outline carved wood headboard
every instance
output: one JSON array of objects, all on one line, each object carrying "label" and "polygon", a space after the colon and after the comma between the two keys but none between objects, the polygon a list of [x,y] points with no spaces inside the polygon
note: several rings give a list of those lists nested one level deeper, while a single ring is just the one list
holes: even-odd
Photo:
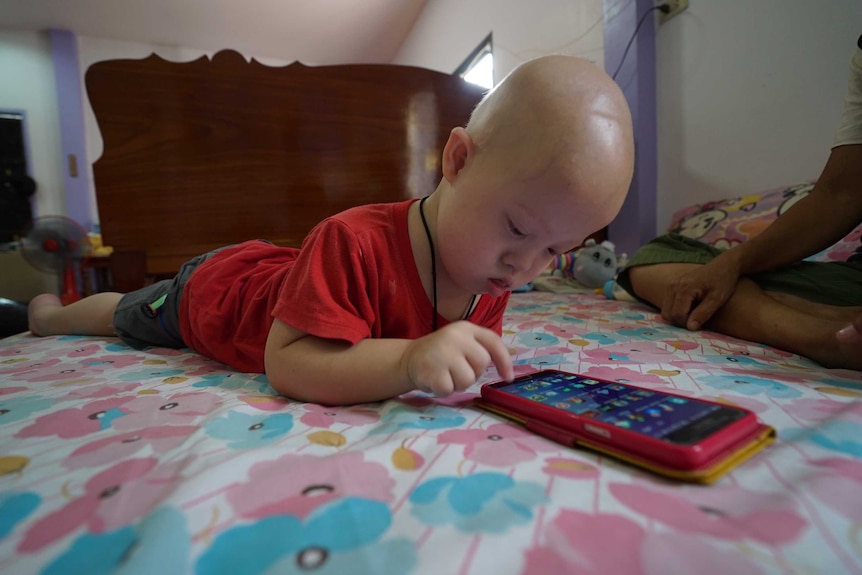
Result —
[{"label": "carved wood headboard", "polygon": [[[121,292],[138,286],[146,274],[159,277],[174,274],[187,259],[219,246],[262,237],[280,245],[298,246],[309,230],[325,217],[356,205],[418,197],[432,192],[440,179],[440,153],[451,128],[464,124],[484,91],[454,76],[415,67],[388,65],[352,65],[309,67],[298,63],[279,68],[246,61],[238,52],[225,51],[187,63],[171,63],[155,55],[139,60],[100,61],[89,68],[84,80],[104,143],[103,155],[94,163],[95,188],[104,243],[115,249],[114,284]],[[136,261],[134,278],[121,270]]]}]

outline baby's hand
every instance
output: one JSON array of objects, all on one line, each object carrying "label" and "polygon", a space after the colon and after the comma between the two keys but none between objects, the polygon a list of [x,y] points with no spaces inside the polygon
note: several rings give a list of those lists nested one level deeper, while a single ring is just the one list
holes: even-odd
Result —
[{"label": "baby's hand", "polygon": [[484,373],[490,363],[494,364],[502,378],[511,381],[514,376],[511,360],[508,351],[500,337],[493,331],[466,321],[456,321],[433,333],[413,341],[402,357],[410,381],[416,389],[432,393],[438,397],[445,397],[456,391],[467,389]]}]

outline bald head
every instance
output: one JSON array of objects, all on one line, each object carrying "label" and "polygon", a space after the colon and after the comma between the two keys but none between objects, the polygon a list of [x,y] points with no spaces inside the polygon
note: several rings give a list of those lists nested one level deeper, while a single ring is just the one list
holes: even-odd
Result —
[{"label": "bald head", "polygon": [[530,178],[551,173],[571,183],[576,193],[585,192],[582,201],[593,206],[597,219],[609,222],[620,209],[631,180],[633,165],[633,136],[629,108],[619,87],[605,72],[586,60],[567,56],[556,55],[538,58],[519,65],[496,87],[488,93],[475,110],[466,128],[476,147],[476,161],[494,163],[514,177]]}]

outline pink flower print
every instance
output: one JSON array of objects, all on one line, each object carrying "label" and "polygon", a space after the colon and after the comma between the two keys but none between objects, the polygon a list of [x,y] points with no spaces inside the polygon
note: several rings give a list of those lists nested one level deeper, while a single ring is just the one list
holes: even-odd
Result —
[{"label": "pink flower print", "polygon": [[70,398],[85,399],[108,398],[116,397],[133,391],[141,384],[135,383],[126,383],[128,384],[114,383],[116,384],[96,385],[89,385],[85,387],[71,390],[68,395]]},{"label": "pink flower print", "polygon": [[830,399],[822,399],[800,398],[788,403],[784,408],[788,413],[800,419],[817,423],[835,419],[862,420],[862,403],[856,402],[837,401]]},{"label": "pink flower print", "polygon": [[211,412],[215,406],[219,405],[221,399],[215,394],[197,391],[195,392],[177,394],[168,396],[154,395],[137,396],[129,403],[124,406],[124,410],[129,414],[115,423],[115,427],[119,430],[130,430],[152,428],[159,426],[193,424],[201,417]]},{"label": "pink flower print", "polygon": [[299,418],[301,422],[311,427],[328,428],[337,423],[353,426],[359,426],[378,422],[380,418],[379,412],[371,409],[351,408],[338,408],[326,407],[315,404],[305,404],[304,407],[306,413]]},{"label": "pink flower print", "polygon": [[635,385],[654,384],[666,386],[670,383],[667,379],[648,373],[644,373],[625,367],[610,367],[602,366],[600,367],[591,367],[583,374],[591,377]]},{"label": "pink flower print", "polygon": [[178,447],[191,435],[197,430],[198,426],[159,426],[142,430],[113,435],[109,437],[93,441],[78,448],[67,457],[63,464],[68,469],[78,469],[103,465],[132,456],[142,449],[149,448],[154,454],[159,455]]},{"label": "pink flower print", "polygon": [[62,508],[49,514],[33,524],[19,544],[18,552],[35,552],[65,536],[81,526],[85,526],[92,533],[101,533],[130,524],[145,516],[147,512],[154,508],[165,495],[174,489],[173,484],[185,462],[156,466],[158,462],[156,458],[142,458],[123,461],[91,477],[84,486],[84,494],[70,502]]},{"label": "pink flower print", "polygon": [[288,453],[272,461],[257,462],[250,467],[247,482],[232,485],[227,491],[226,498],[237,514],[245,518],[254,519],[280,514],[285,514],[305,517],[323,504],[333,500],[349,497],[358,497],[387,503],[393,501],[393,490],[395,483],[386,467],[376,462],[365,462],[361,452],[344,452],[328,457],[321,457]]},{"label": "pink flower print", "polygon": [[701,533],[728,540],[751,539],[767,544],[777,545],[795,540],[807,526],[806,520],[797,513],[795,501],[780,495],[752,491],[737,487],[712,486],[708,489],[687,486],[670,489],[657,487],[652,489],[640,484],[610,483],[609,489],[613,496],[634,511],[683,532],[692,533]]},{"label": "pink flower print", "polygon": [[85,357],[102,351],[102,345],[94,343],[92,344],[85,344],[77,347],[70,351],[68,347],[62,347],[64,348],[49,351],[46,355],[50,357],[68,357],[72,358],[79,357]]},{"label": "pink flower print", "polygon": [[862,506],[858,502],[858,498],[852,495],[862,491],[862,462],[856,459],[834,458],[823,458],[813,460],[807,463],[818,468],[818,473],[804,481],[808,491],[819,501],[828,507],[856,524],[862,523]]},{"label": "pink flower print", "polygon": [[640,563],[640,552],[645,535],[643,528],[633,521],[621,515],[602,513],[594,515],[570,509],[563,509],[544,531],[544,544],[532,547],[525,554],[526,559],[522,573],[528,574],[575,573],[579,575],[627,575],[644,572]]},{"label": "pink flower print", "polygon": [[540,451],[558,451],[560,446],[542,437],[527,431],[517,426],[505,423],[496,423],[491,425],[486,429],[455,429],[444,432],[437,436],[438,443],[445,444],[464,444],[464,457],[472,461],[496,467],[507,467],[518,463],[535,459]]},{"label": "pink flower print", "polygon": [[642,564],[640,572],[646,575],[667,575],[673,573],[695,573],[699,575],[723,575],[732,574],[765,575],[765,571],[736,549],[718,548],[696,536],[678,533],[658,533],[652,532],[647,534],[640,546],[639,553]]},{"label": "pink flower print", "polygon": [[554,324],[545,324],[543,327],[543,331],[564,339],[569,339],[580,335],[580,332],[573,329],[574,325],[568,325],[564,324],[560,325]]},{"label": "pink flower print", "polygon": [[76,362],[66,362],[56,359],[52,359],[39,363],[34,363],[29,370],[25,370],[18,371],[12,375],[11,379],[16,380],[22,380],[30,382],[68,382],[71,380],[78,380],[100,374],[102,370],[95,369],[90,367],[81,365]]},{"label": "pink flower print", "polygon": [[80,437],[109,428],[113,419],[126,415],[119,409],[123,404],[132,401],[132,397],[117,397],[91,402],[79,408],[64,409],[41,416],[35,422],[16,433],[15,437],[21,438],[57,436],[62,439]]},{"label": "pink flower print", "polygon": [[21,374],[25,374],[49,369],[62,362],[60,359],[52,359],[44,361],[40,359],[31,359],[27,358],[26,361],[8,360],[0,364],[0,375]]},{"label": "pink flower print", "polygon": [[546,460],[545,465],[542,471],[549,475],[557,477],[563,477],[571,479],[594,479],[598,477],[600,473],[597,467],[588,463],[575,459],[563,457],[553,457]]}]

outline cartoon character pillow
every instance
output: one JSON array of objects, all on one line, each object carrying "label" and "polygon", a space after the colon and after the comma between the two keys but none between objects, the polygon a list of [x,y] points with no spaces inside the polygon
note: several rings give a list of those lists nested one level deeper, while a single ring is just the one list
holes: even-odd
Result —
[{"label": "cartoon character pillow", "polygon": [[[728,249],[753,237],[761,232],[797,202],[806,196],[814,188],[814,183],[809,182],[762,193],[690,206],[675,213],[668,231],[677,233],[723,249]],[[862,224],[837,243],[808,259],[814,261],[844,261],[859,247],[862,236]]]}]

